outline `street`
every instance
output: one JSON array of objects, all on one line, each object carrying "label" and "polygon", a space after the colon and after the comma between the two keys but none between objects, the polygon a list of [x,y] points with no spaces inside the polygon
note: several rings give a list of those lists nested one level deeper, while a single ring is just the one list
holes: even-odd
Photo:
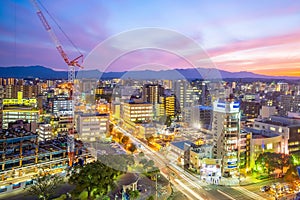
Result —
[{"label": "street", "polygon": [[[116,128],[131,139],[135,143],[142,147],[143,151],[147,157],[155,162],[156,166],[160,168],[161,174],[171,182],[177,190],[181,192],[185,195],[190,199],[201,200],[201,199],[210,200],[231,200],[238,199],[249,200],[253,199],[258,200],[262,200],[266,198],[257,193],[260,191],[259,186],[253,191],[248,190],[246,187],[229,187],[213,185],[208,184],[200,180],[200,178],[193,175],[185,171],[172,162],[162,155],[155,151],[145,144],[141,142],[129,133],[120,127],[116,126]],[[173,176],[169,175],[173,172]]]}]

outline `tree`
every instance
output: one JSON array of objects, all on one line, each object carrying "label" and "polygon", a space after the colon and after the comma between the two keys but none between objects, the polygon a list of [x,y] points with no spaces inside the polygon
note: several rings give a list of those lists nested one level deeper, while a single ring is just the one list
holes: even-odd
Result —
[{"label": "tree", "polygon": [[116,132],[115,136],[117,140],[118,138],[118,142],[120,142],[120,141],[123,136],[123,134],[121,132],[117,131]]},{"label": "tree", "polygon": [[114,128],[114,124],[109,124],[109,133],[113,133],[112,132]]},{"label": "tree", "polygon": [[145,156],[144,152],[140,151],[142,152],[139,152],[138,156],[141,158]]},{"label": "tree", "polygon": [[291,166],[287,171],[284,177],[284,180],[288,182],[294,182],[292,181],[297,180],[299,179],[296,168],[295,166]]},{"label": "tree", "polygon": [[86,191],[87,193],[87,197],[88,199],[92,199],[92,193],[94,197],[95,196],[99,195],[98,196],[102,197],[115,187],[115,182],[116,178],[121,174],[118,170],[112,168],[105,165],[101,162],[100,161],[96,161],[96,162],[85,164],[87,165],[81,166],[77,166],[73,169],[69,178],[69,183],[75,185],[75,188],[73,192],[75,195],[79,195],[81,192]]},{"label": "tree", "polygon": [[129,142],[130,138],[127,136],[123,136],[121,142],[121,143],[125,145]]},{"label": "tree", "polygon": [[102,156],[98,157],[98,160],[106,165],[119,171],[125,172],[128,170],[128,166],[132,166],[135,162],[134,163],[134,159],[132,155],[121,155],[116,154],[112,155],[100,155]]},{"label": "tree", "polygon": [[138,198],[140,195],[139,191],[137,190],[132,191],[134,190],[130,190],[129,193],[130,199],[138,199]]},{"label": "tree", "polygon": [[58,185],[63,182],[63,178],[58,175],[56,175],[46,174],[45,171],[43,171],[41,172],[33,178],[33,185],[26,189],[29,193],[36,196],[40,199],[43,200],[47,200],[49,199],[51,195],[53,195]]},{"label": "tree", "polygon": [[172,122],[171,116],[167,116],[165,123],[166,126],[169,127],[171,126]]},{"label": "tree", "polygon": [[154,200],[155,199],[154,196],[151,196],[146,199],[148,200]]},{"label": "tree", "polygon": [[131,143],[129,147],[128,146],[128,150],[132,153],[134,153],[137,149],[136,145],[132,143]]},{"label": "tree", "polygon": [[154,142],[154,138],[155,137],[151,136],[147,138],[148,143],[150,143]]},{"label": "tree", "polygon": [[262,169],[263,172],[267,171],[268,174],[273,173],[275,169],[279,169],[283,171],[284,166],[285,167],[288,167],[290,164],[290,156],[285,154],[277,153],[266,152],[259,155],[255,162],[257,170]]}]

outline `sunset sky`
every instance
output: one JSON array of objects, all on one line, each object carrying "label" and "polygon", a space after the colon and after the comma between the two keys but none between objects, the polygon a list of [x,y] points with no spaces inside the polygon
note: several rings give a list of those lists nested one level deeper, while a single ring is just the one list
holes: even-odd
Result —
[{"label": "sunset sky", "polygon": [[[113,36],[124,32],[147,27],[154,27],[174,31],[195,41],[207,56],[218,69],[230,71],[248,71],[261,74],[276,75],[300,76],[300,1],[287,0],[211,1],[166,1],[141,1],[137,0],[127,1],[123,0],[105,1],[92,0],[88,1],[80,0],[55,0],[47,1],[43,0],[42,3],[72,40],[79,48],[85,57],[89,57],[93,49],[102,42]],[[36,16],[35,9],[29,0],[12,0],[10,1],[0,1],[0,56],[0,66],[39,65],[61,70],[66,69],[66,65],[56,50],[54,44]],[[169,68],[184,68],[191,67],[179,57],[167,51],[146,48],[133,51],[113,61],[109,69],[111,71],[123,71],[151,65],[151,63],[155,63],[156,69],[165,64]],[[47,14],[45,15],[61,41],[66,52],[73,58],[76,53]],[[165,45],[171,47],[173,42],[178,43],[177,37],[168,40]],[[182,39],[182,51],[187,51],[189,47]],[[194,59],[203,59],[197,50],[197,55],[193,55]],[[138,36],[148,38],[153,33]],[[117,44],[116,46],[106,48],[121,48]],[[95,65],[86,68],[95,68]],[[131,39],[129,43],[135,43]],[[168,36],[163,36],[161,40]]]}]

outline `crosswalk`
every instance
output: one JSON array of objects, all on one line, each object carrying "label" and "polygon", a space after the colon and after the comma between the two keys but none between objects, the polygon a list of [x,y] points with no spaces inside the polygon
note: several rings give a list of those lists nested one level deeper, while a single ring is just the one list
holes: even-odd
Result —
[{"label": "crosswalk", "polygon": [[265,198],[257,194],[246,189],[242,187],[238,187],[240,186],[236,187],[231,187],[236,190],[237,190],[250,197],[256,200],[265,200]]}]

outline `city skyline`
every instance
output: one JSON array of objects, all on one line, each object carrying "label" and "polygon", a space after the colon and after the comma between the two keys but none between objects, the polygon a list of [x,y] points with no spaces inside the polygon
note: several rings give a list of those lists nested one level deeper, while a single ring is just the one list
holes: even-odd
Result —
[{"label": "city skyline", "polygon": [[[78,1],[72,2],[60,2],[52,3],[41,1],[44,5],[86,57],[100,43],[112,36],[128,30],[147,27],[154,27],[172,30],[182,34],[197,42],[213,63],[216,68],[229,71],[248,71],[260,74],[273,75],[299,76],[298,68],[300,61],[300,30],[297,26],[300,18],[300,3],[292,1],[287,2],[275,1],[256,2],[250,1],[241,4],[236,1],[229,1],[226,5],[222,4],[192,1],[188,3],[179,2],[173,3],[169,1],[161,2],[156,1],[149,3],[135,1],[125,2],[111,2],[97,1],[87,4]],[[1,66],[31,65],[43,65],[54,69],[65,70],[66,67],[56,50],[51,40],[41,25],[33,7],[29,1],[20,1],[16,2],[1,2],[1,30],[1,47],[0,51],[3,58],[0,63]],[[165,52],[156,51],[150,49],[132,53],[112,64],[111,71],[124,71],[129,68],[135,68],[145,63],[138,58],[145,58],[157,64],[167,65],[164,60],[174,59],[168,68],[183,68],[188,67],[181,61]],[[66,49],[72,56],[72,51],[61,35],[57,35]]]}]

